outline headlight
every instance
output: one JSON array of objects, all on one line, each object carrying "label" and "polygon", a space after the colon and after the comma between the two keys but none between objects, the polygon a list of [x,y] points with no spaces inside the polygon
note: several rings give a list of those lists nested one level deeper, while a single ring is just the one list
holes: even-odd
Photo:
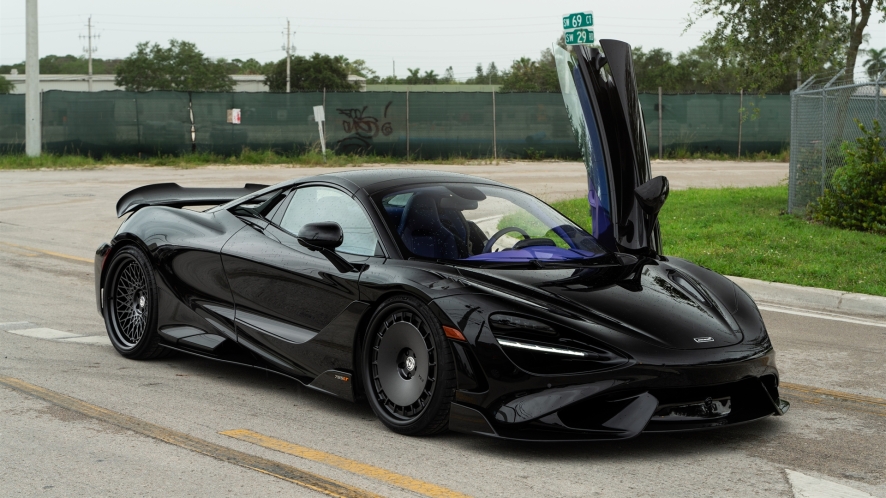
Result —
[{"label": "headlight", "polygon": [[498,339],[499,344],[505,347],[521,349],[545,353],[561,354],[562,355],[582,357],[589,356],[589,354],[585,352],[571,349],[547,346],[515,341],[502,338],[503,339]]},{"label": "headlight", "polygon": [[498,343],[511,361],[523,370],[538,374],[555,374],[588,372],[611,368],[626,363],[627,359],[598,345],[595,340],[586,335],[569,328],[547,323],[536,319],[510,314],[492,314],[489,319],[490,328]]}]

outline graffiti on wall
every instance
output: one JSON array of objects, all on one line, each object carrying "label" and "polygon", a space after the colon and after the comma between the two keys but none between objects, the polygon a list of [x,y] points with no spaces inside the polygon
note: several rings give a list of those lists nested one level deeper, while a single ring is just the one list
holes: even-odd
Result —
[{"label": "graffiti on wall", "polygon": [[393,101],[389,101],[386,105],[381,119],[367,114],[368,105],[361,108],[336,108],[337,112],[346,119],[342,119],[342,130],[349,135],[338,141],[336,147],[340,151],[347,153],[361,153],[369,151],[372,147],[374,138],[379,135],[388,136],[393,133],[393,125],[388,119],[388,114]]}]

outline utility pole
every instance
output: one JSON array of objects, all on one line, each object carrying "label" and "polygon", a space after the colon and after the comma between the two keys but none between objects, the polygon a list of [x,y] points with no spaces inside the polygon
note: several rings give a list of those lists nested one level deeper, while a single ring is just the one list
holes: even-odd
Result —
[{"label": "utility pole", "polygon": [[291,87],[291,70],[290,66],[291,62],[291,56],[290,49],[291,51],[290,30],[290,22],[287,18],[286,41],[286,93],[290,93]]},{"label": "utility pole", "polygon": [[26,77],[26,98],[25,103],[26,131],[26,155],[30,157],[36,157],[40,155],[42,142],[41,131],[41,110],[39,78],[40,74],[38,40],[38,7],[37,0],[26,0],[26,63],[25,67]]},{"label": "utility pole", "polygon": [[[87,47],[86,51],[88,59],[88,91],[91,92],[93,91],[93,67],[92,63],[93,57],[93,53],[98,49],[93,47],[92,41],[93,41],[91,17],[91,14],[88,19],[88,33],[86,37],[87,41]],[[83,38],[81,35],[81,39]]]},{"label": "utility pole", "polygon": [[92,46],[92,32],[91,15],[88,20],[88,80],[88,92],[93,92],[92,81],[93,68],[92,65],[92,55],[93,51]]},{"label": "utility pole", "polygon": [[291,33],[290,26],[290,22],[287,17],[286,38],[286,44],[284,49],[286,53],[286,93],[290,93],[291,87],[291,66],[290,68],[291,60],[291,53],[293,48],[291,44],[290,36],[292,32]]}]

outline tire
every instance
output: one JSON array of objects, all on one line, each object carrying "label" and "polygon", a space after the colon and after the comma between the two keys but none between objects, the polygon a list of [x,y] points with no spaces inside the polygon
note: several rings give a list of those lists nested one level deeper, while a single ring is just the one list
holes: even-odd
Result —
[{"label": "tire", "polygon": [[165,356],[169,350],[160,346],[160,337],[157,330],[157,316],[158,294],[152,266],[142,251],[134,246],[128,246],[119,250],[111,259],[105,279],[103,297],[103,314],[107,331],[112,344],[119,354],[127,358],[141,360]]},{"label": "tire", "polygon": [[413,436],[425,436],[439,433],[448,429],[449,414],[456,387],[456,379],[453,357],[440,323],[423,303],[411,296],[396,296],[384,301],[374,315],[367,330],[361,357],[361,377],[366,398],[376,415],[386,427],[399,434]]}]

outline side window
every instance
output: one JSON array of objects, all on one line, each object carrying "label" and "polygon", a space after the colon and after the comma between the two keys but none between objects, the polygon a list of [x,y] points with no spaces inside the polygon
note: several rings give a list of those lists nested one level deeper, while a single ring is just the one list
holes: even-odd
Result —
[{"label": "side window", "polygon": [[343,243],[336,251],[357,255],[372,256],[377,253],[378,242],[370,222],[363,210],[356,201],[346,194],[336,189],[325,187],[305,187],[295,191],[291,200],[280,222],[280,226],[295,235],[305,224],[317,222],[337,222],[343,229]]}]

